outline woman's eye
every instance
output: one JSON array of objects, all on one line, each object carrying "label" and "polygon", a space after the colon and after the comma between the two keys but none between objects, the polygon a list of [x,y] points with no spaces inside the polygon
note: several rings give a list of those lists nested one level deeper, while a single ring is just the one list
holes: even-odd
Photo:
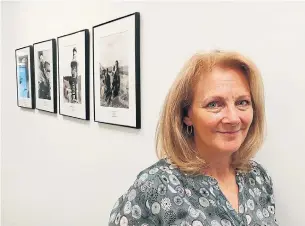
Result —
[{"label": "woman's eye", "polygon": [[207,106],[207,107],[212,108],[213,108],[217,107],[217,103],[219,102],[217,102],[213,101],[215,102],[210,102]]},{"label": "woman's eye", "polygon": [[[207,108],[211,108],[212,109],[217,108],[221,106],[221,103],[217,101],[212,101],[214,102],[210,102],[207,106]],[[251,104],[251,102],[247,100],[241,100],[243,101],[239,101],[238,105],[243,106],[247,106]]]},{"label": "woman's eye", "polygon": [[246,100],[243,100],[239,102],[242,106],[245,106],[250,104],[250,101]]}]

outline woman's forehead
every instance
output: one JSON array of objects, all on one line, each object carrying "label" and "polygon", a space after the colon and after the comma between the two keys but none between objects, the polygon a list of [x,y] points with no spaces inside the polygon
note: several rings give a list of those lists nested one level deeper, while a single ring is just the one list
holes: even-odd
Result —
[{"label": "woman's forehead", "polygon": [[228,93],[234,93],[237,95],[249,95],[250,91],[250,88],[248,82],[246,78],[242,73],[232,70],[230,71],[219,71],[215,72],[215,71],[207,74],[201,77],[198,81],[195,87],[195,94],[202,96],[219,95],[225,95]]}]

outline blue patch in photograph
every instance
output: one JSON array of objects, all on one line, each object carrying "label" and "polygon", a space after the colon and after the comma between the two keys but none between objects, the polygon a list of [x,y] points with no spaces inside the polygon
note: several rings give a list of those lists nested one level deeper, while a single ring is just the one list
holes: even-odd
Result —
[{"label": "blue patch in photograph", "polygon": [[27,70],[25,65],[19,65],[19,93],[20,97],[29,98],[29,83],[27,74]]}]

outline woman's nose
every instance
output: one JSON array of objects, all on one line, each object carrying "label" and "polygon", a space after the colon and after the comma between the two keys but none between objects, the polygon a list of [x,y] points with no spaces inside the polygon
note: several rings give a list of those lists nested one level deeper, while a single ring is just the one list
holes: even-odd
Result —
[{"label": "woman's nose", "polygon": [[239,113],[239,109],[236,108],[236,106],[227,106],[224,112],[223,123],[232,124],[238,124],[240,121]]}]

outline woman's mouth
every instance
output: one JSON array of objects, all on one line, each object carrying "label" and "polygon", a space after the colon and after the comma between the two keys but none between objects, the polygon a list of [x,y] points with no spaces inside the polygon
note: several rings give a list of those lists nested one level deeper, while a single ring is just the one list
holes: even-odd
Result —
[{"label": "woman's mouth", "polygon": [[224,134],[236,134],[241,130],[238,130],[234,131],[225,131],[223,132],[219,131],[219,133]]}]

